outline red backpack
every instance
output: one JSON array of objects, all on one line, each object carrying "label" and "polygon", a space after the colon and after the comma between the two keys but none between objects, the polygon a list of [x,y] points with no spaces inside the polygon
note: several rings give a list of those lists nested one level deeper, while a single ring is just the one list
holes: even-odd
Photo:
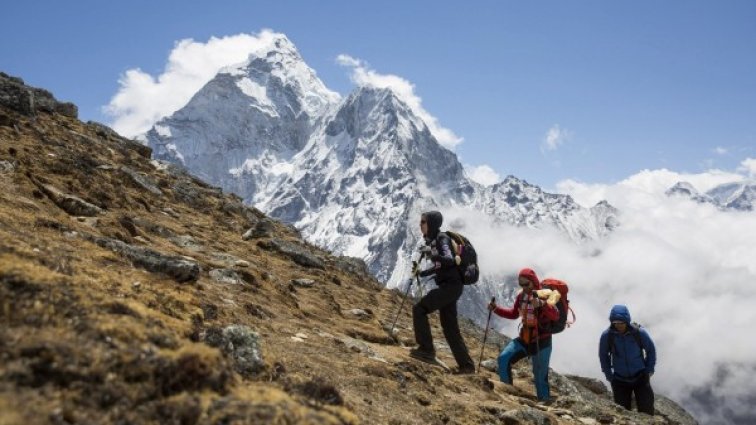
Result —
[{"label": "red backpack", "polygon": [[[559,319],[551,324],[550,333],[554,334],[562,332],[566,327],[570,327],[577,320],[574,312],[569,305],[569,301],[567,297],[568,293],[568,286],[566,282],[556,279],[546,278],[541,283],[541,288],[546,289],[557,290],[560,294],[560,301],[556,304],[559,311]],[[572,312],[572,321],[567,322],[568,312]]]}]

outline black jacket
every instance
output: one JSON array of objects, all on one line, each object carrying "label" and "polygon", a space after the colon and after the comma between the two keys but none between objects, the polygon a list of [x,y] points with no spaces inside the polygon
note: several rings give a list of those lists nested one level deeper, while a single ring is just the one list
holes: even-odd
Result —
[{"label": "black jacket", "polygon": [[419,275],[423,277],[435,274],[435,281],[438,286],[447,285],[463,285],[462,277],[456,264],[451,238],[445,232],[438,232],[437,237],[430,242],[431,252],[430,260],[434,263],[432,267],[421,272]]}]

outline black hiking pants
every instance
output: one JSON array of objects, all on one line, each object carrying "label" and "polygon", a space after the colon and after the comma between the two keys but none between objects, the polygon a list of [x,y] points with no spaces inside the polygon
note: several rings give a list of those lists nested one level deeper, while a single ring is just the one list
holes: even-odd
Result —
[{"label": "black hiking pants", "polygon": [[616,378],[612,380],[611,384],[615,402],[628,410],[632,410],[632,396],[635,395],[635,401],[639,412],[646,413],[650,415],[654,415],[654,394],[648,375],[644,374],[634,382],[628,382],[622,381]]},{"label": "black hiking pants", "polygon": [[460,332],[457,316],[457,308],[456,303],[462,294],[464,288],[463,284],[446,284],[433,289],[420,300],[413,308],[413,323],[416,341],[420,349],[429,353],[435,352],[431,330],[427,316],[434,311],[439,310],[441,326],[447,342],[460,369],[474,369],[474,365]]}]

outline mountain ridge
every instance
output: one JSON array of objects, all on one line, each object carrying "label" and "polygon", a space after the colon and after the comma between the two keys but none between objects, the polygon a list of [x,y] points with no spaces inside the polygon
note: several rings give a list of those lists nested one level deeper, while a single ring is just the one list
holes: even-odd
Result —
[{"label": "mountain ridge", "polygon": [[[214,96],[199,94],[224,78],[219,74],[184,108],[157,123],[171,130],[163,137],[153,128],[147,135],[147,143],[155,149],[155,158],[182,164],[192,172],[227,190],[237,193],[249,204],[297,226],[308,239],[322,247],[365,259],[372,273],[390,287],[399,286],[409,271],[407,258],[411,257],[418,240],[408,221],[424,210],[460,207],[487,211],[497,222],[530,226],[554,226],[561,229],[573,240],[580,241],[603,237],[619,224],[616,210],[607,205],[596,209],[584,209],[566,195],[545,194],[540,189],[512,176],[495,185],[484,187],[470,179],[455,154],[440,145],[428,126],[400,95],[389,88],[361,86],[332,106],[323,110],[320,118],[298,152],[279,153],[285,135],[275,129],[296,127],[296,122],[280,117],[273,119],[258,110],[249,109],[245,121],[230,119],[234,112],[222,117],[212,111],[194,107],[199,103],[210,102]],[[216,147],[216,138],[184,137],[175,128],[194,134],[224,134],[246,126],[252,121],[260,131],[239,142],[263,146],[259,152],[237,150],[229,140]],[[199,160],[181,160],[165,148],[170,145],[184,158],[192,157]],[[288,93],[304,98],[306,93],[292,89]],[[309,68],[302,59],[295,66]],[[186,123],[178,118],[194,114]],[[272,50],[259,56],[275,55]],[[305,137],[303,130],[294,137]]]}]

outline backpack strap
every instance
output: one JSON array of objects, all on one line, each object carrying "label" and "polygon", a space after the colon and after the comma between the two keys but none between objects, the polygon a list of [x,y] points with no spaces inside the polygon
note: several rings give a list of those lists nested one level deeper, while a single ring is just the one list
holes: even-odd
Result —
[{"label": "backpack strap", "polygon": [[[630,323],[630,328],[631,334],[641,351],[644,357],[644,363],[646,358],[645,351],[640,333],[640,326],[636,323]],[[615,337],[610,324],[610,331],[608,334],[608,338],[609,352],[617,354],[619,353],[615,350],[614,339]]]}]

